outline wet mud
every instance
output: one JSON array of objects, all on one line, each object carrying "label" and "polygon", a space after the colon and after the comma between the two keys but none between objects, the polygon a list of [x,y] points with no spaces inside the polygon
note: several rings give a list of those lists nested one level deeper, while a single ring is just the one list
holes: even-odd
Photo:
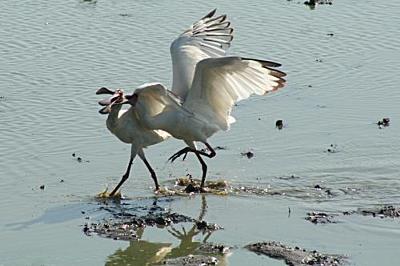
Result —
[{"label": "wet mud", "polygon": [[185,256],[174,258],[168,259],[161,261],[160,265],[167,265],[186,266],[213,265],[217,265],[223,260],[226,255],[230,253],[231,248],[227,246],[219,244],[207,243],[203,243],[193,252],[197,254],[192,254]]},{"label": "wet mud", "polygon": [[201,266],[216,265],[220,262],[219,261],[216,257],[203,255],[188,255],[188,256],[169,259],[162,261],[162,263],[157,265],[183,266]]},{"label": "wet mud", "polygon": [[317,211],[308,212],[306,215],[305,220],[309,221],[315,224],[324,224],[337,223],[339,222],[335,219],[340,216],[357,215],[368,216],[380,218],[400,218],[400,208],[392,205],[384,205],[386,206],[374,207],[364,208],[360,208],[356,210],[348,211],[344,211],[340,213],[317,212]]},{"label": "wet mud", "polygon": [[334,219],[335,216],[324,212],[308,212],[306,217],[305,219],[310,222],[316,224],[323,224],[334,223],[338,223]]},{"label": "wet mud", "polygon": [[363,208],[359,208],[358,210],[354,211],[347,211],[343,212],[344,215],[348,215],[357,214],[365,216],[369,216],[381,218],[400,218],[400,207],[396,207],[392,205],[388,205],[379,207]]},{"label": "wet mud", "polygon": [[324,254],[319,252],[315,250],[311,251],[298,247],[291,247],[274,241],[269,242],[265,242],[250,244],[244,247],[247,249],[260,255],[265,255],[275,259],[284,260],[287,265],[297,266],[298,265],[322,265],[327,266],[340,265],[344,265],[346,257],[341,255]]}]

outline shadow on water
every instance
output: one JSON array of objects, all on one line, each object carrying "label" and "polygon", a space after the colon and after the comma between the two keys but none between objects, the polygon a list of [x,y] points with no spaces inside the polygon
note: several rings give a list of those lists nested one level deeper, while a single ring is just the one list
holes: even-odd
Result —
[{"label": "shadow on water", "polygon": [[74,204],[65,205],[47,209],[42,215],[33,219],[26,221],[6,224],[7,227],[10,227],[11,230],[19,230],[26,229],[31,226],[37,224],[53,224],[62,223],[84,217],[90,214],[96,214],[96,210],[98,209],[98,206],[91,203],[72,203]]}]

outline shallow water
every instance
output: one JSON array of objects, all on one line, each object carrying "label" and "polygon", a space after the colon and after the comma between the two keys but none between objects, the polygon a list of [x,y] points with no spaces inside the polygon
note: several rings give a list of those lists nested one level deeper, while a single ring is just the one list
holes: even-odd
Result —
[{"label": "shallow water", "polygon": [[[237,121],[229,132],[220,133],[209,140],[213,145],[226,146],[227,150],[219,150],[216,158],[208,161],[210,179],[225,179],[237,186],[257,186],[286,193],[282,195],[248,196],[207,196],[206,220],[224,226],[224,230],[214,232],[207,240],[237,247],[225,260],[227,265],[283,265],[282,261],[255,255],[240,248],[254,241],[274,240],[323,252],[349,255],[350,265],[393,265],[400,246],[399,220],[357,216],[340,216],[338,224],[316,225],[304,220],[307,211],[314,210],[338,212],[384,204],[400,205],[399,104],[400,61],[398,1],[335,1],[329,6],[320,5],[314,11],[296,1],[218,1],[214,4],[202,1],[191,3],[180,1],[0,1],[0,34],[0,186],[2,190],[0,205],[0,265],[112,265],[139,264],[132,259],[137,255],[139,242],[116,241],[95,236],[87,237],[81,231],[88,215],[93,221],[107,215],[93,195],[118,181],[128,161],[130,147],[120,142],[107,131],[104,117],[98,114],[96,90],[99,86],[120,87],[128,91],[145,82],[158,81],[170,85],[169,43],[186,27],[215,7],[228,14],[235,30],[235,38],[230,53],[279,61],[288,75],[288,85],[278,93],[267,97],[255,97],[239,103],[234,112]],[[170,140],[146,150],[147,156],[156,170],[163,185],[171,185],[171,180],[186,174],[200,175],[200,168],[194,158],[172,164],[165,163],[168,156],[184,146],[180,141]],[[134,164],[132,178],[123,186],[123,193],[130,197],[125,204],[145,204],[153,195],[150,188],[152,182],[140,161]],[[141,239],[150,245],[138,251],[148,254],[163,246],[178,248],[180,241],[165,230],[146,228]],[[201,211],[201,196],[192,198],[176,198],[159,202],[161,206],[194,217]],[[384,117],[391,117],[390,127],[379,129],[375,123]],[[285,126],[281,131],[274,128],[276,119],[283,119]],[[239,154],[250,149],[255,155],[251,160]],[[331,190],[331,195],[314,188],[317,184]],[[205,236],[195,235],[194,241],[201,241]],[[327,152],[333,144],[335,153]]]}]

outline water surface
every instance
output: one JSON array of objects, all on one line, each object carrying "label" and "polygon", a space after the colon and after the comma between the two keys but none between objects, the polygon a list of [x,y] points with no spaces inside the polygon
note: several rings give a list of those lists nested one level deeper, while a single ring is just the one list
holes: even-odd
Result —
[{"label": "water surface", "polygon": [[[212,3],[201,1],[190,3],[182,1],[1,1],[0,32],[0,185],[2,192],[0,223],[1,230],[0,265],[99,265],[133,259],[138,242],[126,242],[86,236],[81,231],[87,215],[94,219],[105,214],[93,197],[108,185],[113,186],[119,179],[129,159],[129,146],[121,143],[106,130],[105,117],[98,114],[96,90],[99,86],[120,87],[128,91],[145,82],[160,81],[169,86],[171,82],[169,43],[189,25],[215,7],[222,13],[227,13],[235,30],[235,38],[229,54],[279,61],[288,75],[288,85],[278,93],[267,97],[255,97],[239,103],[234,112],[237,121],[229,132],[220,133],[209,140],[213,145],[226,146],[213,160],[208,160],[210,179],[223,178],[238,186],[249,185],[289,191],[285,196],[207,197],[206,220],[222,225],[226,230],[214,232],[207,240],[239,247],[254,241],[273,240],[330,253],[347,254],[354,265],[392,265],[399,250],[399,221],[358,216],[340,217],[342,223],[316,226],[303,219],[307,211],[316,210],[339,212],[379,204],[400,204],[400,193],[399,90],[400,49],[398,36],[400,21],[398,14],[400,4],[396,1],[335,1],[331,6],[318,6],[314,11],[295,1],[219,1]],[[201,174],[198,162],[193,158],[170,165],[165,160],[174,152],[183,147],[183,142],[170,140],[147,150],[147,156],[155,168],[163,185],[170,185],[173,179],[189,173],[195,176]],[[134,164],[131,180],[124,185],[123,192],[131,198],[127,204],[139,202],[137,197],[152,198],[151,181],[144,165],[139,161]],[[283,265],[283,262],[255,255],[238,248],[226,260],[226,265]],[[146,229],[141,237],[153,250],[164,246],[176,248],[181,242],[165,230]],[[164,207],[196,217],[201,210],[201,196],[189,199],[179,198],[159,203]],[[375,123],[384,117],[391,117],[390,127],[379,129]],[[334,195],[327,195],[314,189],[315,184],[329,188]],[[280,131],[274,128],[276,119],[283,119],[286,127]],[[240,153],[251,150],[256,155],[251,159],[243,158]],[[194,241],[201,241],[204,236],[196,234]],[[280,179],[292,175],[301,177],[297,179]],[[326,152],[335,145],[335,153]],[[83,159],[79,163],[73,153]],[[288,218],[288,206],[292,211]]]}]

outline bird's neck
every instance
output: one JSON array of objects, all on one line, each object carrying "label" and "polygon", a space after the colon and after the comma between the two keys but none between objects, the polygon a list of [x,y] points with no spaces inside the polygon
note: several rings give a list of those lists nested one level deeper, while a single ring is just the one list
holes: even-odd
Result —
[{"label": "bird's neck", "polygon": [[115,128],[117,124],[119,117],[119,113],[121,109],[122,105],[116,105],[112,107],[107,119],[107,126],[111,131],[111,128]]}]

